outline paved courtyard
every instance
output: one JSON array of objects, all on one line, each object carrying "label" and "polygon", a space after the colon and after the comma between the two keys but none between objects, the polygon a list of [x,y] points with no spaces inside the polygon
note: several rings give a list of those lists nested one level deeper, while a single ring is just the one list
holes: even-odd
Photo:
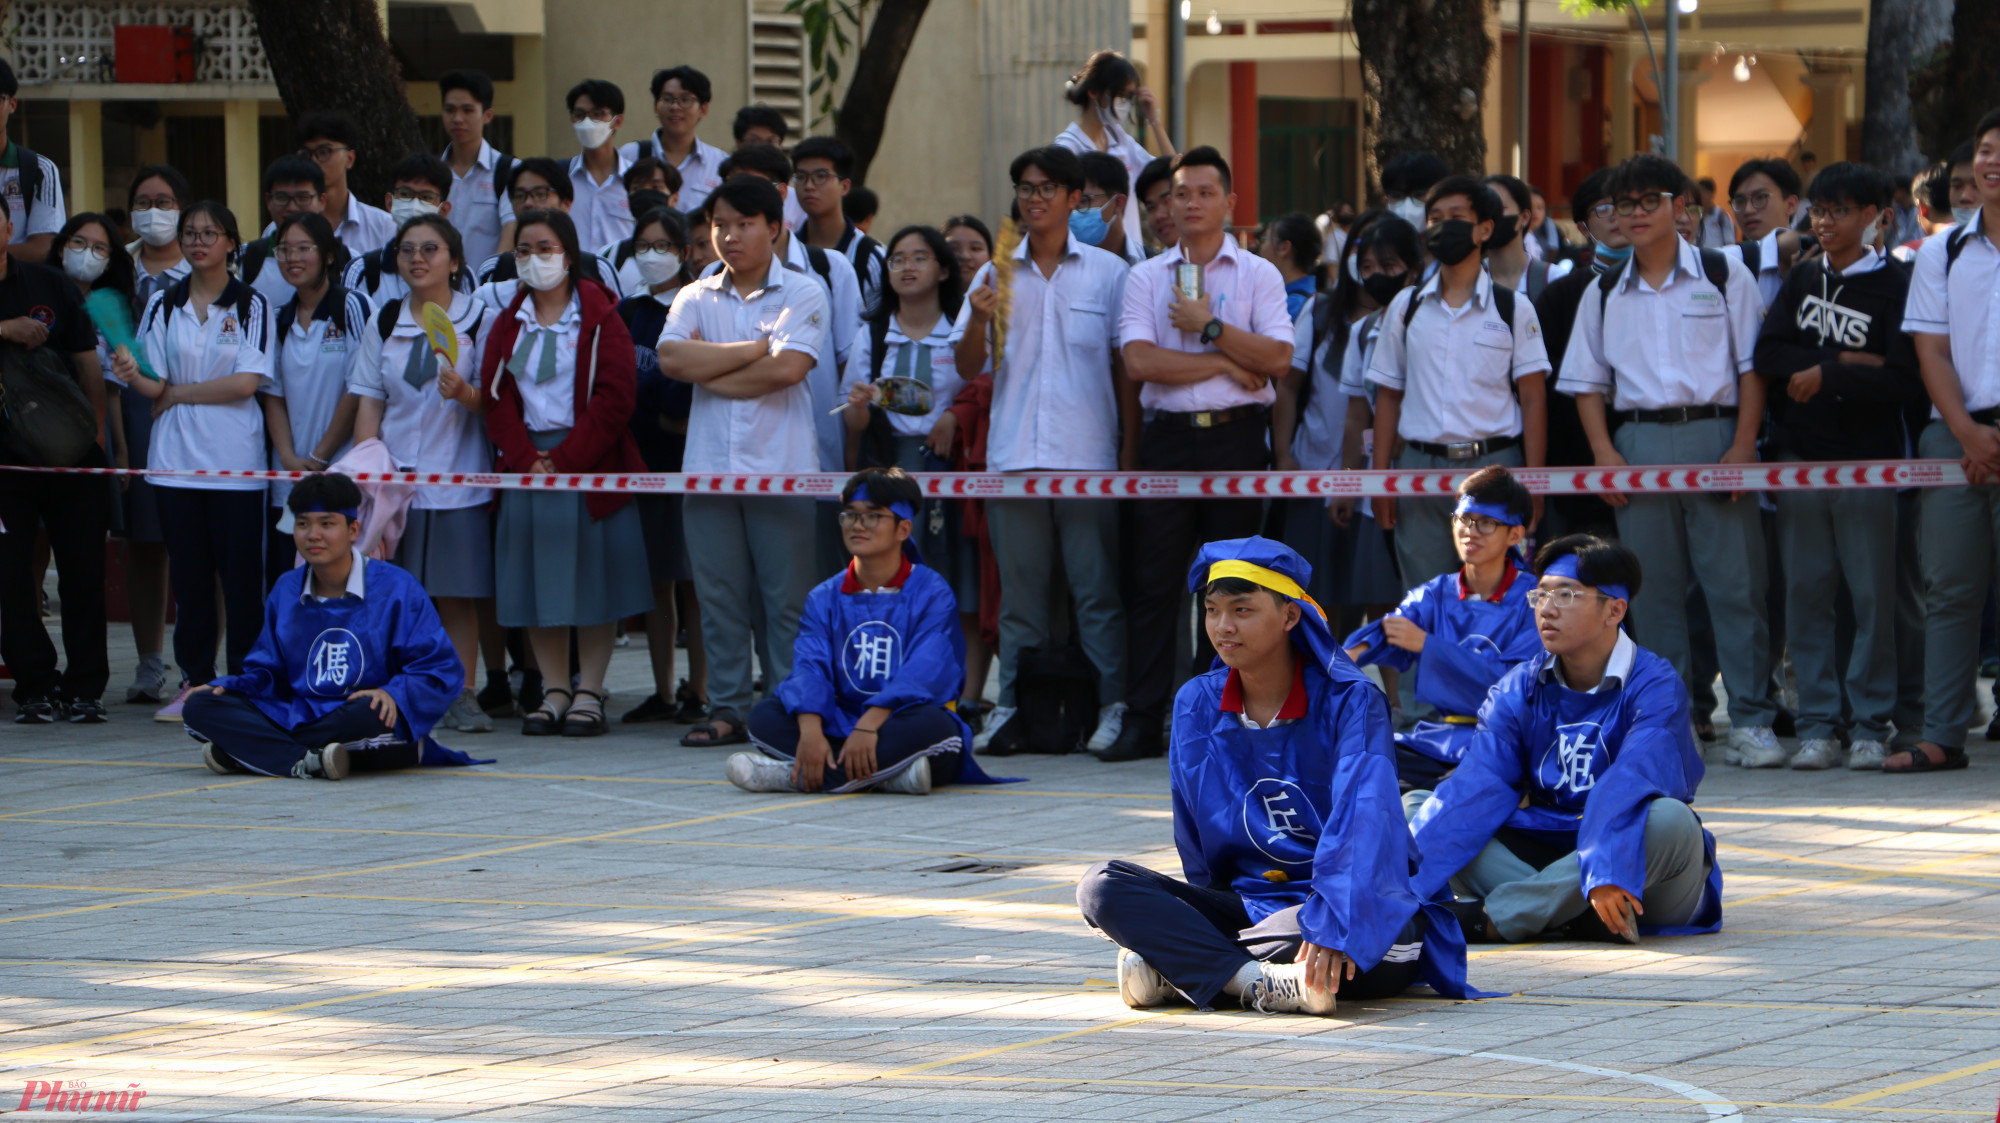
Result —
[{"label": "paved courtyard", "polygon": [[[678,748],[676,726],[625,726],[594,742],[461,735],[454,743],[497,764],[316,782],[212,776],[179,730],[123,705],[105,727],[0,728],[0,1111],[43,1109],[49,1088],[145,1092],[134,1118],[259,1120],[1100,1119],[1217,1120],[1992,1119],[2000,1093],[2000,749],[1973,737],[1973,770],[1928,777],[1711,770],[1697,806],[1722,843],[1729,903],[1724,933],[1623,947],[1566,942],[1474,949],[1473,981],[1508,997],[1467,1004],[1418,997],[1344,1005],[1332,1020],[1124,1008],[1111,982],[1114,952],[1076,917],[1072,882],[1089,862],[1119,855],[1174,869],[1163,762],[1105,766],[1085,758],[1013,757],[993,769],[1030,782],[927,796],[749,796],[720,781],[721,751]],[[615,714],[645,694],[643,637],[614,663]]]}]

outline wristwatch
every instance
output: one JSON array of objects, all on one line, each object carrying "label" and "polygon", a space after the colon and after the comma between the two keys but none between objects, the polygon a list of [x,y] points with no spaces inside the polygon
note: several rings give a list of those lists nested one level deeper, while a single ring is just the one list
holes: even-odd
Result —
[{"label": "wristwatch", "polygon": [[1218,318],[1210,320],[1201,331],[1201,339],[1206,343],[1215,343],[1224,330],[1224,323]]}]

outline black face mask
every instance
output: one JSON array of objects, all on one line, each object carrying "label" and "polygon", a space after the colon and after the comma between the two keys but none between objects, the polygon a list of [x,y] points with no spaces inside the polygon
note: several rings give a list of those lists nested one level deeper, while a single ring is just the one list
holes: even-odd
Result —
[{"label": "black face mask", "polygon": [[1521,215],[1504,215],[1495,220],[1493,231],[1486,244],[1489,249],[1501,247],[1511,243],[1517,236]]},{"label": "black face mask", "polygon": [[1378,272],[1365,277],[1361,283],[1364,291],[1378,306],[1386,308],[1394,297],[1405,286],[1406,274],[1390,274]]},{"label": "black face mask", "polygon": [[1473,223],[1460,219],[1452,219],[1438,222],[1429,227],[1425,234],[1425,244],[1432,257],[1447,267],[1458,264],[1479,249],[1472,237]]}]

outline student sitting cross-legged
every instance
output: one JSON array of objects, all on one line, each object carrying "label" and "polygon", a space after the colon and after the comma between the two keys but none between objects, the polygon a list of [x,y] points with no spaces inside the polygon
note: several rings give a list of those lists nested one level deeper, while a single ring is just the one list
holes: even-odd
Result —
[{"label": "student sitting cross-legged", "polygon": [[1533,580],[1523,578],[1519,548],[1532,515],[1532,495],[1505,467],[1489,465],[1462,481],[1451,525],[1461,567],[1414,587],[1396,610],[1350,635],[1343,646],[1359,665],[1376,663],[1401,672],[1416,667],[1415,698],[1437,710],[1437,719],[1421,721],[1410,732],[1397,734],[1398,772],[1406,785],[1431,788],[1458,763],[1473,735],[1477,713],[1492,687],[1507,671],[1542,652],[1533,616],[1525,600]]},{"label": "student sitting cross-legged", "polygon": [[354,546],[360,536],[360,488],[343,474],[310,475],[293,487],[286,503],[294,516],[294,545],[308,563],[279,576],[266,603],[262,631],[238,674],[219,677],[190,693],[182,715],[187,730],[203,747],[203,758],[211,771],[339,780],[354,771],[375,771],[429,764],[487,763],[438,746],[427,736],[461,692],[464,674],[457,653],[424,589],[405,571],[387,562],[363,559]]},{"label": "student sitting cross-legged", "polygon": [[1185,880],[1121,860],[1093,865],[1078,884],[1077,901],[1086,921],[1119,945],[1120,996],[1133,1008],[1186,1000],[1203,1009],[1224,993],[1261,1012],[1334,1013],[1336,991],[1350,999],[1388,997],[1420,982],[1449,997],[1478,997],[1465,983],[1464,942],[1451,910],[1422,901],[1409,884],[1415,850],[1401,822],[1387,701],[1338,647],[1319,606],[1304,592],[1312,567],[1290,548],[1262,536],[1209,543],[1202,548],[1187,580],[1204,603],[1206,632],[1218,655],[1215,668],[1183,685],[1175,701],[1169,762],[1175,839]]},{"label": "student sitting cross-legged", "polygon": [[1404,798],[1422,863],[1411,881],[1418,894],[1438,894],[1449,884],[1468,939],[1517,941],[1551,933],[1638,941],[1642,931],[1670,936],[1713,932],[1721,926],[1721,877],[1712,840],[1689,805],[1704,772],[1693,736],[1687,690],[1671,663],[1634,643],[1621,627],[1641,577],[1638,558],[1628,546],[1575,534],[1546,545],[1538,555],[1539,584],[1529,595],[1545,652],[1502,677],[1480,712],[1478,728],[1457,769],[1432,792],[1412,791]]},{"label": "student sitting cross-legged", "polygon": [[846,570],[810,591],[799,620],[794,659],[788,677],[749,716],[749,734],[760,753],[740,752],[728,758],[727,776],[737,787],[756,792],[877,790],[921,795],[944,783],[993,783],[969,756],[970,732],[952,708],[963,681],[965,649],[954,592],[945,579],[922,563],[910,540],[923,496],[917,484],[898,468],[870,468],[854,476],[843,489],[839,522],[843,541],[853,557]]}]

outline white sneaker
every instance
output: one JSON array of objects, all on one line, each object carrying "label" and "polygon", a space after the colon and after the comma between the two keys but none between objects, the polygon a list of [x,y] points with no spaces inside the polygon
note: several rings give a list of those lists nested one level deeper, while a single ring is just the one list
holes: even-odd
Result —
[{"label": "white sneaker", "polygon": [[1304,984],[1304,963],[1281,964],[1264,962],[1259,964],[1260,977],[1249,985],[1241,997],[1244,1008],[1260,1013],[1299,1013],[1320,1016],[1331,1016],[1336,1010],[1336,996],[1332,991],[1309,992]]},{"label": "white sneaker", "polygon": [[990,744],[994,736],[1017,712],[1017,708],[997,705],[985,715],[981,730],[974,738],[973,749],[977,751],[986,749]]},{"label": "white sneaker", "polygon": [[1732,728],[1724,753],[1724,762],[1750,769],[1783,767],[1787,762],[1788,755],[1769,727]]},{"label": "white sneaker", "polygon": [[1789,767],[1794,770],[1823,770],[1841,767],[1844,762],[1844,754],[1837,740],[1817,738],[1804,741],[1799,750],[1791,759]]},{"label": "white sneaker", "polygon": [[726,774],[731,783],[746,791],[762,793],[797,791],[792,779],[793,763],[746,751],[732,754],[726,761]]},{"label": "white sneaker", "polygon": [[932,791],[930,762],[928,757],[920,757],[891,779],[876,785],[874,790],[895,794],[926,795]]},{"label": "white sneaker", "polygon": [[1101,707],[1098,725],[1087,743],[1087,752],[1100,753],[1111,748],[1122,732],[1127,707],[1125,703],[1120,702]]},{"label": "white sneaker", "polygon": [[1117,963],[1117,975],[1120,997],[1128,1007],[1139,1009],[1169,1004],[1179,999],[1179,992],[1157,971],[1138,954],[1129,949],[1120,948]]},{"label": "white sneaker", "polygon": [[474,692],[469,688],[464,688],[457,699],[452,702],[440,725],[449,730],[464,732],[490,732],[494,729],[491,720],[479,706]]},{"label": "white sneaker", "polygon": [[163,657],[159,652],[141,658],[132,683],[126,690],[125,700],[128,704],[141,703],[159,705],[166,701],[166,669]]},{"label": "white sneaker", "polygon": [[291,775],[296,778],[316,778],[334,781],[345,779],[349,772],[348,750],[343,743],[330,743],[320,749],[308,750],[305,755],[293,768]]},{"label": "white sneaker", "polygon": [[1848,769],[1860,771],[1865,770],[1879,771],[1890,750],[1882,742],[1869,740],[1853,741],[1847,764]]},{"label": "white sneaker", "polygon": [[219,775],[232,775],[246,773],[250,771],[219,750],[210,742],[202,741],[202,754],[203,762],[210,771]]}]

